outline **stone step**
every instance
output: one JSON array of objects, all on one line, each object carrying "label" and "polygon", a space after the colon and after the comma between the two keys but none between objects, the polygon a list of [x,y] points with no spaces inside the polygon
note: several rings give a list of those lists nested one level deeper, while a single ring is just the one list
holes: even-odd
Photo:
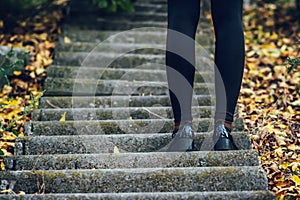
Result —
[{"label": "stone step", "polygon": [[149,11],[150,13],[150,11],[160,13],[167,13],[167,5],[165,5],[159,4],[155,5],[148,3],[142,3],[138,1],[139,2],[134,3],[135,11],[140,12],[145,12]]},{"label": "stone step", "polygon": [[54,63],[58,65],[68,65],[81,66],[81,65],[89,67],[100,67],[105,68],[110,66],[114,67],[115,65],[119,66],[120,65],[130,67],[138,65],[142,65],[148,63],[164,64],[164,60],[165,56],[163,55],[136,54],[131,53],[123,54],[112,53],[94,52],[88,53],[90,52],[57,52]]},{"label": "stone step", "polygon": [[257,151],[249,150],[241,150],[239,151],[234,151],[216,152],[212,151],[190,152],[172,152],[164,153],[166,152],[144,153],[126,153],[92,154],[76,154],[46,155],[34,155],[20,156],[6,157],[4,162],[7,170],[53,170],[76,169],[104,169],[127,168],[141,168],[186,167],[202,167],[225,166],[259,166]]},{"label": "stone step", "polygon": [[103,199],[112,200],[134,199],[139,200],[151,199],[162,200],[178,200],[187,199],[208,200],[206,199],[213,200],[275,200],[275,195],[269,191],[263,190],[259,190],[255,191],[225,191],[203,192],[166,192],[164,193],[160,192],[138,193],[101,193],[103,194],[95,193],[55,194],[28,194],[20,196],[21,195],[2,195],[4,199],[29,200],[33,199],[34,196],[34,200],[40,200],[51,199],[62,200],[69,199],[80,200],[84,199],[95,200]]},{"label": "stone step", "polygon": [[58,43],[55,50],[58,52],[63,52],[61,51],[70,52],[101,52],[105,53],[109,52],[121,54],[122,53],[128,53],[132,51],[133,50],[135,50],[134,53],[145,54],[149,54],[153,55],[158,54],[165,54],[165,45],[161,43],[162,44],[136,43],[129,44],[127,43],[112,43],[109,41],[105,41],[100,43],[88,42],[80,42],[62,43]]},{"label": "stone step", "polygon": [[[108,31],[86,30],[78,29],[73,27],[69,27],[64,33],[64,37],[68,37],[72,42],[90,42],[96,44],[105,41],[105,43],[120,43],[135,44],[139,43],[146,44],[152,44],[163,45],[162,41],[166,41],[166,29],[158,28],[149,28],[139,29],[127,31]],[[58,38],[61,40],[62,38]]]},{"label": "stone step", "polygon": [[66,27],[76,27],[81,29],[96,30],[117,30],[119,31],[124,30],[128,30],[136,28],[155,27],[162,28],[166,28],[167,26],[167,21],[157,21],[150,19],[145,20],[147,21],[131,21],[127,19],[125,19],[119,18],[121,19],[107,20],[106,18],[94,16],[95,15],[87,15],[83,17],[81,16],[76,17],[76,16],[71,18],[73,19],[67,21]]},{"label": "stone step", "polygon": [[[84,1],[80,1],[80,2],[72,0],[70,4],[70,12],[71,18],[73,15],[84,14],[88,14],[93,13],[91,14],[105,15],[105,13],[96,6],[95,5],[91,5],[90,2]],[[153,11],[160,12],[165,12],[165,14],[167,10],[167,6],[166,2],[162,3],[163,2],[155,2],[157,3],[151,2],[144,2],[138,1],[133,3],[134,9],[135,7],[135,11],[134,13],[142,11],[150,11],[155,12]],[[118,11],[116,14],[114,11],[114,15],[115,14],[119,15],[125,11]],[[84,9],[81,8],[85,7],[84,8]]]},{"label": "stone step", "polygon": [[[55,51],[58,52],[100,52],[106,53],[109,52],[118,54],[129,53],[141,54],[160,55],[165,55],[166,46],[164,41],[158,44],[140,43],[113,43],[110,41],[106,41],[97,43],[93,42],[74,42],[66,43],[61,40],[56,45]],[[196,45],[196,52],[207,50],[205,51],[213,52],[213,47],[211,39],[206,38],[202,38],[200,45]]]},{"label": "stone step", "polygon": [[[117,146],[121,153],[132,152],[149,152],[166,151],[171,142],[172,138],[171,133],[161,133],[157,134],[153,133],[147,134],[128,134],[106,135],[73,135],[69,136],[65,135],[61,136],[26,136],[17,139],[15,149],[15,155],[31,155],[54,154],[85,154],[108,153],[112,153]],[[198,150],[209,151],[213,149],[212,133],[195,133],[195,146]],[[251,149],[249,138],[247,134],[243,132],[233,132],[232,135],[237,146],[241,149]]]},{"label": "stone step", "polygon": [[[115,119],[119,120],[134,119],[173,119],[172,107],[113,107],[111,108],[74,108],[70,109],[66,108],[58,109],[37,109],[32,112],[31,117],[31,121],[59,121],[64,113],[66,113],[66,121],[78,120],[104,120]],[[193,119],[201,118],[211,118],[213,113],[214,107],[206,106],[193,106],[192,109]]]},{"label": "stone step", "polygon": [[[100,134],[98,135],[120,134],[124,134],[131,133],[129,134],[155,133],[171,133],[173,130],[173,120],[169,119],[150,119],[128,120],[95,120],[87,121],[66,121],[62,122],[58,121],[33,121],[26,123],[25,128],[25,134],[28,135],[91,135]],[[194,130],[200,132],[212,131],[212,125],[213,121],[209,118],[204,118],[202,119],[194,119],[193,122]],[[233,131],[243,131],[243,120],[240,118],[236,118],[233,125]],[[245,132],[245,138],[247,135]]]},{"label": "stone step", "polygon": [[[165,45],[166,41],[166,28],[150,28],[152,27],[144,28],[139,28],[126,31],[108,31],[86,30],[78,29],[73,27],[69,27],[64,33],[64,37],[60,37],[60,42],[58,43],[64,44],[63,38],[67,37],[73,42],[87,42],[94,43],[95,46],[102,42],[114,44],[118,43],[137,44],[160,45]],[[214,36],[209,24],[205,23],[201,23],[203,24],[199,24],[199,29],[196,35],[196,41],[200,44],[207,47],[214,45]]]},{"label": "stone step", "polygon": [[[87,96],[83,96],[73,97],[69,96],[49,97],[45,96],[40,99],[39,106],[41,108],[45,108],[49,109],[56,108],[101,108],[118,107],[122,107],[126,106],[131,107],[151,107],[156,105],[165,106],[171,106],[170,101],[168,95],[163,95],[159,96],[93,96],[95,97]],[[211,106],[214,99],[209,95],[193,95],[193,101],[194,101],[193,105],[206,106]]]},{"label": "stone step", "polygon": [[[47,77],[56,78],[68,78],[73,79],[82,77],[91,79],[112,80],[120,80],[129,77],[133,80],[140,81],[146,81],[144,80],[154,81],[156,80],[166,82],[167,80],[166,69],[154,69],[157,68],[152,66],[151,65],[152,69],[143,69],[141,65],[139,69],[133,68],[107,68],[87,67],[61,66],[53,65],[47,68]],[[214,72],[197,71],[195,74],[195,82],[205,82],[214,83]],[[147,66],[143,67],[147,68]]]},{"label": "stone step", "polygon": [[244,166],[242,167],[224,167],[178,168],[151,168],[143,169],[139,168],[135,169],[107,169],[85,170],[51,170],[47,171],[43,170],[29,171],[30,170],[18,171],[5,171],[0,174],[1,181],[7,184],[7,188],[12,181],[14,184],[14,191],[23,191],[26,193],[34,193],[39,191],[39,184],[43,185],[46,193],[120,193],[124,192],[128,193],[133,192],[169,192],[208,191],[236,191],[267,190],[267,177],[262,167],[252,166]]},{"label": "stone step", "polygon": [[154,4],[164,5],[167,4],[168,1],[166,0],[138,0],[137,2],[145,3]]},{"label": "stone step", "polygon": [[[167,12],[167,5],[155,4],[143,2],[135,2],[134,5],[135,12],[134,13],[130,13],[129,11],[129,14],[153,12],[161,14],[166,14]],[[70,17],[74,16],[81,14],[88,14],[95,13],[96,15],[105,16],[105,13],[101,12],[98,11],[100,10],[96,7],[85,7],[85,9],[82,9],[82,6],[78,6],[80,5],[71,7],[71,10]],[[112,13],[115,14],[120,15],[124,13],[125,12],[120,11],[117,13]]]},{"label": "stone step", "polygon": [[[54,65],[58,65],[81,66],[90,67],[113,68],[135,68],[139,66],[149,65],[151,64],[158,65],[165,66],[165,54],[146,54],[134,53],[130,52],[130,53],[102,52],[57,52],[55,55]],[[213,71],[212,66],[214,63],[209,55],[208,51],[200,47],[201,52],[202,56],[196,56],[196,69],[201,71],[206,70]]]},{"label": "stone step", "polygon": [[[57,121],[31,121],[25,125],[25,134],[30,136],[31,135],[46,135],[50,136],[55,135],[93,135],[97,134],[101,135],[118,134],[139,134],[152,132],[165,133],[170,133],[173,129],[173,120],[169,119],[150,119],[128,120],[121,120],[97,120],[75,121],[67,121],[63,122]],[[198,119],[194,121],[195,130],[201,132],[206,131],[210,131],[209,127],[213,121],[210,119]],[[235,124],[235,130],[240,130],[239,124]]]},{"label": "stone step", "polygon": [[[147,21],[150,19],[152,20],[150,21],[161,22],[166,22],[167,20],[167,12],[157,12],[157,10],[152,10],[154,11],[136,11],[132,13],[128,12],[110,13],[102,13],[100,17],[105,18],[111,20],[120,20],[124,19],[128,20],[132,22],[136,21],[139,22],[143,21]],[[74,15],[73,16],[74,18]]]},{"label": "stone step", "polygon": [[[44,87],[46,91],[44,95],[66,96],[70,95],[74,96],[81,95],[138,95],[166,95],[169,91],[168,86],[166,82],[151,81],[117,80],[103,80],[83,79],[74,79],[56,78],[52,78],[48,77],[45,81]],[[194,94],[198,95],[203,94],[209,94],[213,95],[214,91],[214,84],[210,83],[194,83]]]}]

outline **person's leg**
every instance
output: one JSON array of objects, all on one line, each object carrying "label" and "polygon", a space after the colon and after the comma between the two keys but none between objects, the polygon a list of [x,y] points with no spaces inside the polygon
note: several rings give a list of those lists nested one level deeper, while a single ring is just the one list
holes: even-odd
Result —
[{"label": "person's leg", "polygon": [[[224,1],[220,0],[212,0],[212,14],[215,31],[216,40],[215,61],[217,68],[220,73],[220,77],[216,73],[216,107],[215,120],[225,120],[229,128],[233,120],[233,116],[240,90],[243,75],[244,65],[244,39],[242,19],[243,0],[228,0]],[[224,83],[225,91],[222,86]]]},{"label": "person's leg", "polygon": [[[195,46],[194,41],[200,13],[200,0],[190,0],[186,1],[182,0],[168,0],[168,23],[167,46],[166,58],[167,74],[170,96],[174,117],[174,121],[177,126],[179,126],[180,122],[188,121],[192,120],[191,108],[193,89],[195,69]],[[184,34],[190,38],[188,40],[177,33]],[[189,61],[185,60],[188,58]]]},{"label": "person's leg", "polygon": [[243,0],[228,0],[224,1],[220,0],[212,0],[212,14],[215,31],[216,41],[215,58],[216,70],[215,68],[216,104],[214,136],[214,142],[215,140],[214,150],[218,151],[231,150],[236,150],[238,149],[233,140],[231,133],[234,112],[239,94],[243,75],[244,65],[244,41],[242,17]]}]

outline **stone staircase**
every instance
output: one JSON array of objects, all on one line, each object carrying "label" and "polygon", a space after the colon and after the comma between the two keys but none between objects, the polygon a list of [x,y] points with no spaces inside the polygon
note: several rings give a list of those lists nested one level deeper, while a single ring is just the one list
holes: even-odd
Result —
[{"label": "stone staircase", "polygon": [[[1,190],[10,189],[16,192],[25,191],[26,195],[1,195],[0,199],[156,199],[271,200],[275,199],[274,194],[268,191],[266,172],[259,166],[257,152],[252,150],[248,135],[243,131],[242,120],[236,117],[233,136],[240,150],[236,151],[220,152],[210,151],[206,144],[211,143],[213,103],[210,92],[213,87],[213,73],[204,67],[196,75],[193,109],[196,146],[202,151],[190,152],[164,152],[164,148],[171,140],[171,133],[173,126],[164,65],[164,45],[166,34],[164,29],[152,27],[166,27],[166,0],[139,0],[135,3],[136,13],[125,13],[97,15],[92,8],[82,9],[84,1],[71,7],[70,17],[66,22],[64,35],[57,44],[54,65],[48,68],[48,74],[45,83],[46,95],[40,100],[40,108],[32,113],[32,121],[26,125],[26,136],[17,139],[14,157],[5,158],[6,171],[0,173],[1,181]],[[202,18],[196,40],[208,51],[213,51],[213,37],[208,22]],[[120,31],[140,27],[144,28],[124,32]],[[71,42],[67,42],[63,37],[68,37]],[[65,121],[59,120],[65,115]]]}]

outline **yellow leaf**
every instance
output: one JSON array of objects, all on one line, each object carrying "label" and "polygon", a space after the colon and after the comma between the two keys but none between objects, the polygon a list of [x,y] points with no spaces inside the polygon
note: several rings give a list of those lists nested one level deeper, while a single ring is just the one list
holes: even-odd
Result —
[{"label": "yellow leaf", "polygon": [[251,57],[255,55],[256,52],[253,50],[249,52],[245,55],[248,57]]},{"label": "yellow leaf", "polygon": [[8,190],[2,190],[0,193],[4,193],[2,194],[6,193],[9,193],[10,194],[14,192],[10,189],[6,189]]},{"label": "yellow leaf", "polygon": [[16,76],[19,76],[23,73],[20,71],[15,71],[12,73]]},{"label": "yellow leaf", "polygon": [[288,149],[293,151],[300,150],[300,146],[293,144],[291,144],[287,146]]},{"label": "yellow leaf", "polygon": [[64,39],[64,43],[69,44],[67,43],[71,43],[71,41],[69,37],[65,36]]},{"label": "yellow leaf", "polygon": [[0,21],[0,27],[1,29],[4,25],[3,21],[1,19]]},{"label": "yellow leaf", "polygon": [[66,4],[68,0],[58,0],[54,3],[57,5],[61,5]]},{"label": "yellow leaf", "polygon": [[4,162],[1,162],[0,166],[2,171],[6,170],[5,169],[5,165]]},{"label": "yellow leaf", "polygon": [[280,166],[284,169],[287,169],[289,164],[287,161],[286,163],[282,163]]},{"label": "yellow leaf", "polygon": [[285,196],[286,195],[282,195],[277,199],[280,200],[284,200]]},{"label": "yellow leaf", "polygon": [[299,170],[298,165],[300,165],[300,163],[295,163],[297,162],[293,163],[292,164],[292,171],[298,171]]},{"label": "yellow leaf", "polygon": [[60,120],[58,121],[66,121],[66,112],[64,112]]},{"label": "yellow leaf", "polygon": [[275,40],[279,39],[278,38],[278,34],[274,33],[273,33],[270,38],[270,39]]},{"label": "yellow leaf", "polygon": [[47,40],[48,34],[47,33],[43,33],[41,34],[40,35],[40,39],[43,40]]},{"label": "yellow leaf", "polygon": [[281,147],[276,149],[275,148],[275,153],[280,157],[282,157],[283,153],[283,151]]},{"label": "yellow leaf", "polygon": [[30,77],[34,79],[36,78],[35,72],[32,71],[30,74]]},{"label": "yellow leaf", "polygon": [[39,75],[45,72],[45,69],[43,68],[37,68],[36,70],[36,74]]},{"label": "yellow leaf", "polygon": [[21,191],[17,194],[20,195],[24,195],[27,194],[23,191]]},{"label": "yellow leaf", "polygon": [[118,147],[116,145],[114,148],[114,151],[112,152],[116,153],[120,153]]},{"label": "yellow leaf", "polygon": [[296,186],[300,185],[300,179],[297,175],[293,175],[292,177],[292,181],[294,181],[296,185]]}]

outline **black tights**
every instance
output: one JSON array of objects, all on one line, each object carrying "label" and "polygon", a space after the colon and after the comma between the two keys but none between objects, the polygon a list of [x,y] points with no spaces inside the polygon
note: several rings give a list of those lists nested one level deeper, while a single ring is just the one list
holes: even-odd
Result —
[{"label": "black tights", "polygon": [[[167,73],[171,102],[174,115],[174,121],[177,124],[183,121],[192,121],[191,107],[195,70],[195,45],[194,41],[200,13],[200,0],[168,0],[168,26],[167,43],[166,61],[167,69]],[[240,90],[243,75],[244,63],[244,38],[242,20],[242,14],[243,0],[211,0],[212,12],[216,41],[215,56],[215,62],[217,70],[215,72],[219,71],[221,73],[215,73],[216,106],[215,115],[215,119],[225,120],[229,122],[233,122],[233,116]],[[193,40],[187,40],[179,36],[171,30],[182,33]]]}]

